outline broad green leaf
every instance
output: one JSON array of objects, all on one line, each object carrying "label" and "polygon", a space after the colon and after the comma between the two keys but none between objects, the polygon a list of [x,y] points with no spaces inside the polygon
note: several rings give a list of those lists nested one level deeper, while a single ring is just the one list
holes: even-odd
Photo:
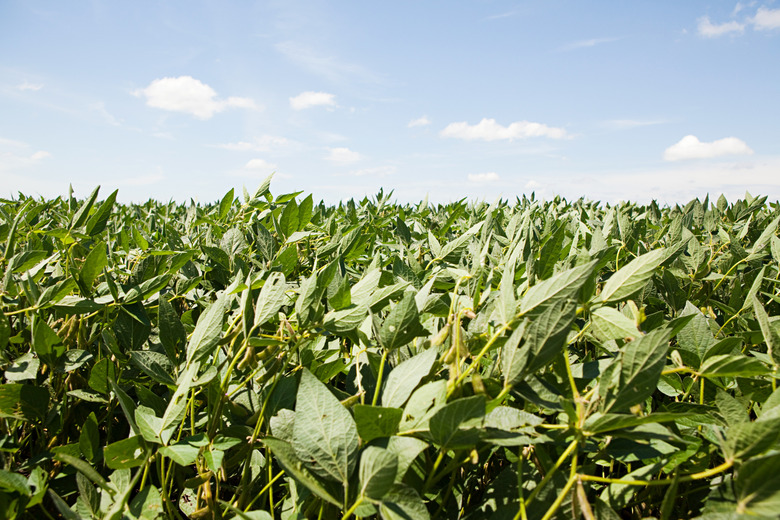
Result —
[{"label": "broad green leaf", "polygon": [[346,333],[354,330],[362,324],[368,314],[368,304],[359,305],[353,304],[348,307],[340,310],[328,312],[324,317],[323,326],[326,330],[336,333]]},{"label": "broad green leaf", "polygon": [[501,357],[501,367],[504,378],[504,387],[512,386],[518,382],[528,361],[529,350],[517,348],[525,332],[528,320],[524,320],[519,326],[514,329],[502,348]]},{"label": "broad green leaf", "polygon": [[119,190],[114,190],[100,205],[94,213],[89,218],[86,223],[86,232],[89,236],[94,237],[104,231],[109,218],[110,218],[113,207]]},{"label": "broad green leaf", "polygon": [[132,351],[129,353],[131,363],[142,370],[146,374],[155,381],[162,384],[172,386],[176,384],[172,375],[173,369],[173,365],[167,356],[158,352],[147,350],[145,351]]},{"label": "broad green leaf", "polygon": [[592,276],[598,260],[592,260],[592,261],[557,274],[529,288],[521,299],[519,313],[524,315],[541,305],[554,299],[564,299],[575,298],[580,289],[587,281],[590,276]]},{"label": "broad green leaf", "polygon": [[137,493],[129,503],[128,511],[131,516],[140,520],[154,520],[160,518],[165,512],[160,492],[154,485],[149,484]]},{"label": "broad green leaf", "polygon": [[234,190],[232,187],[223,197],[220,202],[218,214],[220,220],[224,220],[227,216],[234,201]]},{"label": "broad green leaf", "polygon": [[403,411],[399,408],[393,408],[356,404],[353,408],[354,418],[360,438],[366,443],[376,438],[389,437],[396,434],[401,420]]},{"label": "broad green leaf", "polygon": [[82,204],[81,206],[72,217],[69,227],[72,230],[81,227],[86,221],[89,215],[89,212],[96,200],[100,187],[101,186],[97,186],[86,200]]},{"label": "broad green leaf", "polygon": [[180,319],[166,297],[159,298],[158,325],[160,342],[163,346],[168,357],[171,362],[175,363],[179,357],[178,353],[183,348],[187,341],[186,333]]},{"label": "broad green leaf", "polygon": [[411,292],[407,292],[401,300],[393,307],[379,330],[379,335],[382,345],[387,349],[393,349],[404,345],[416,337],[426,335],[427,331],[423,328],[419,320],[419,313],[415,301],[414,296]]},{"label": "broad green leaf", "polygon": [[43,420],[47,413],[50,395],[48,390],[42,387],[31,385],[11,383],[0,385],[0,417],[35,422]]},{"label": "broad green leaf", "polygon": [[202,360],[212,354],[218,343],[221,338],[223,325],[226,313],[229,308],[229,299],[226,292],[215,301],[215,302],[208,306],[198,319],[197,324],[189,340],[186,351],[187,355],[186,359],[188,364]]},{"label": "broad green leaf", "polygon": [[287,300],[285,293],[287,287],[285,277],[282,273],[275,272],[270,274],[262,288],[258,297],[255,307],[254,323],[255,327],[259,327],[276,316],[280,308]]},{"label": "broad green leaf", "polygon": [[446,403],[447,381],[439,379],[425,384],[415,390],[410,397],[404,408],[401,424],[399,426],[399,431],[403,432],[418,431],[427,431],[429,428],[430,417],[443,407]]},{"label": "broad green leaf", "polygon": [[40,358],[49,365],[55,365],[57,360],[65,351],[65,347],[61,339],[42,318],[35,316],[32,320],[32,340],[33,348]]},{"label": "broad green leaf", "polygon": [[641,336],[640,332],[637,328],[635,322],[619,311],[611,307],[602,306],[597,308],[591,312],[591,322],[594,335],[603,341],[628,338],[635,339]]},{"label": "broad green leaf", "polygon": [[316,474],[328,479],[343,483],[347,483],[357,462],[359,438],[355,422],[350,414],[328,388],[306,369],[302,370],[296,401],[295,420],[293,428],[293,446],[299,458]]},{"label": "broad green leaf", "polygon": [[[13,364],[6,369],[4,374],[6,381],[13,382],[32,379],[36,379],[40,364],[40,360],[34,356],[30,351],[14,360]],[[0,320],[2,320],[3,316],[0,316]]]},{"label": "broad green leaf", "polygon": [[430,348],[403,362],[393,369],[388,376],[382,392],[382,406],[389,408],[401,408],[415,389],[420,383],[429,373],[438,356],[438,351],[434,348]]},{"label": "broad green leaf", "polygon": [[195,462],[200,452],[200,447],[194,446],[186,442],[181,442],[167,446],[163,446],[158,449],[158,453],[170,458],[178,464],[182,466],[189,466]]},{"label": "broad green leaf", "polygon": [[98,242],[86,257],[79,273],[80,280],[85,290],[90,291],[95,280],[102,272],[108,262],[107,253],[107,248],[106,244],[102,242]]},{"label": "broad green leaf", "polygon": [[98,422],[93,411],[87,417],[81,428],[81,432],[79,438],[79,445],[81,452],[87,460],[95,462],[99,455],[102,455],[100,445],[100,438]]},{"label": "broad green leaf", "polygon": [[534,373],[551,362],[565,347],[568,334],[576,317],[576,302],[572,300],[557,299],[542,307],[537,308],[534,313],[528,316],[529,322],[523,334],[524,342],[521,346],[520,358],[526,357],[528,361],[524,369],[524,373]]},{"label": "broad green leaf", "polygon": [[337,499],[319,482],[318,478],[309,471],[298,457],[296,451],[290,443],[273,437],[266,437],[261,440],[271,451],[276,460],[295,480],[303,485],[317,496],[338,507],[342,506],[341,502]]},{"label": "broad green leaf", "polygon": [[780,483],[777,477],[777,470],[780,465],[780,453],[748,460],[739,468],[734,486],[737,502],[737,511],[742,514],[752,516],[775,517],[780,509]]},{"label": "broad green leaf", "polygon": [[754,243],[747,258],[748,261],[758,256],[765,247],[775,235],[780,219],[780,215],[771,221],[764,229],[758,239]]},{"label": "broad green leaf", "polygon": [[[641,403],[655,391],[665,364],[671,332],[666,328],[653,330],[637,340],[626,343],[618,358],[614,362],[619,369],[618,385],[613,394],[604,404],[603,412],[627,409],[636,404]],[[607,382],[602,379],[602,384]]]},{"label": "broad green leaf", "polygon": [[360,493],[365,496],[375,500],[382,499],[385,494],[390,490],[394,483],[398,465],[398,461],[396,455],[388,450],[373,446],[368,446],[361,453],[359,469]]},{"label": "broad green leaf", "polygon": [[656,249],[635,258],[612,275],[604,285],[600,294],[596,297],[595,301],[600,303],[619,302],[629,298],[645,286],[666,255],[666,249]]},{"label": "broad green leaf", "polygon": [[103,452],[105,463],[110,469],[124,469],[136,467],[143,465],[146,460],[146,453],[143,439],[140,435],[136,435],[129,438],[106,445]]},{"label": "broad green leaf", "polygon": [[461,428],[464,423],[470,426],[474,419],[484,418],[486,407],[484,396],[477,395],[470,397],[460,398],[447,404],[435,413],[430,420],[430,431],[432,440],[443,448],[469,448],[476,444],[479,438],[479,430],[473,427]]},{"label": "broad green leaf", "polygon": [[291,234],[299,229],[299,209],[295,199],[291,199],[285,206],[279,218],[279,222],[282,232],[285,237],[289,237]]},{"label": "broad green leaf", "polygon": [[395,454],[397,459],[397,470],[395,478],[395,482],[401,482],[404,478],[408,469],[414,461],[430,444],[414,437],[406,436],[393,436],[388,438],[378,440],[373,444],[382,447]]},{"label": "broad green leaf", "polygon": [[417,492],[413,488],[401,483],[395,483],[384,496],[380,508],[381,517],[385,520],[429,520],[430,516],[425,504]]},{"label": "broad green leaf", "polygon": [[143,405],[136,406],[134,413],[134,418],[139,431],[146,442],[161,444],[162,442],[159,433],[161,431],[162,421],[159,417],[156,416],[154,410]]},{"label": "broad green leaf", "polygon": [[707,359],[698,371],[700,375],[710,377],[747,377],[764,375],[770,371],[762,362],[755,358],[748,357],[743,355],[727,355],[715,355]]},{"label": "broad green leaf", "polygon": [[763,306],[760,302],[757,297],[753,296],[753,308],[763,336],[768,348],[768,351],[775,365],[780,364],[780,336],[777,331],[770,323],[769,318]]}]

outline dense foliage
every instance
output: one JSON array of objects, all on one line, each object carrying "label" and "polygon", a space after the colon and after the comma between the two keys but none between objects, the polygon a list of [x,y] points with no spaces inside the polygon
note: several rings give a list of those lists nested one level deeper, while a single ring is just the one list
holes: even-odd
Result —
[{"label": "dense foliage", "polygon": [[117,204],[115,192],[100,202],[97,190],[87,198],[0,200],[0,370],[0,515],[9,518],[324,518],[377,517],[388,519],[469,518],[774,518],[780,509],[780,392],[775,390],[780,360],[779,206],[751,196],[737,202],[696,200],[681,208],[525,198],[510,202],[398,205],[381,192],[375,198],[328,207],[298,193],[272,197],[268,180],[253,194],[235,198],[232,190],[218,204]]}]

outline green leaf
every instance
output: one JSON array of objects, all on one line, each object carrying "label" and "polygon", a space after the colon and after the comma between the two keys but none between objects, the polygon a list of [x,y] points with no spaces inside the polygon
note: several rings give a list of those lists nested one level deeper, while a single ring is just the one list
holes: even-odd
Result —
[{"label": "green leaf", "polygon": [[645,286],[665,257],[666,250],[662,248],[651,251],[637,257],[614,273],[607,281],[595,301],[605,303],[622,301],[632,296]]},{"label": "green leaf", "polygon": [[97,419],[94,412],[90,412],[81,428],[81,432],[79,438],[79,445],[81,452],[87,460],[94,462],[102,455],[100,448],[100,437]]},{"label": "green leaf", "polygon": [[0,385],[0,417],[22,420],[32,422],[40,421],[44,419],[48,410],[49,398],[49,391],[45,388],[33,385],[19,384],[4,384]]},{"label": "green leaf", "polygon": [[362,451],[360,461],[359,471],[360,493],[365,496],[375,500],[382,499],[394,484],[395,478],[397,472],[398,460],[395,454],[385,449],[373,446],[368,446]]},{"label": "green leaf", "polygon": [[470,448],[479,440],[479,430],[475,428],[461,428],[464,423],[471,425],[474,419],[480,419],[484,417],[486,410],[485,398],[479,395],[459,399],[447,404],[435,413],[430,420],[430,431],[432,440],[444,449]]},{"label": "green leaf", "polygon": [[342,506],[341,502],[335,498],[324,486],[319,483],[317,478],[306,468],[296,454],[295,450],[291,444],[285,441],[271,437],[266,437],[261,440],[272,452],[276,460],[285,470],[289,474],[298,482],[302,484],[317,496],[338,507]]},{"label": "green leaf", "polygon": [[780,482],[777,477],[777,470],[780,465],[780,453],[752,459],[745,462],[739,469],[734,485],[734,489],[737,501],[737,511],[741,514],[753,516],[775,517],[780,509]]},{"label": "green leaf", "polygon": [[[40,360],[33,356],[32,352],[29,352],[17,358],[5,371],[5,379],[10,382],[20,381],[32,379],[36,379],[39,367],[40,367]],[[0,320],[2,320],[3,316],[0,316]]]},{"label": "green leaf", "polygon": [[755,295],[753,298],[753,305],[755,314],[770,355],[775,365],[780,364],[780,336],[776,330],[771,325],[767,314],[762,304]]},{"label": "green leaf", "polygon": [[195,329],[190,338],[186,351],[188,364],[199,361],[207,357],[213,353],[221,337],[224,320],[229,307],[229,297],[227,296],[228,290],[214,302],[208,306],[198,319]]},{"label": "green leaf", "polygon": [[61,339],[41,317],[34,316],[32,320],[32,340],[33,348],[40,358],[49,365],[55,365],[57,360],[65,351],[65,347]]},{"label": "green leaf", "polygon": [[353,408],[354,418],[360,438],[366,443],[376,438],[389,437],[396,434],[402,417],[403,411],[399,408],[393,408],[356,404]]},{"label": "green leaf", "polygon": [[89,212],[96,200],[100,187],[101,186],[97,186],[86,200],[83,202],[81,206],[73,216],[70,223],[69,228],[72,230],[81,227],[86,221],[89,215]]},{"label": "green leaf", "polygon": [[[668,329],[663,328],[654,330],[637,340],[626,343],[621,353],[615,362],[619,370],[618,385],[613,396],[605,401],[604,412],[611,411],[620,411],[642,402],[654,392],[656,388],[665,364],[671,333]],[[608,384],[603,376],[600,384]]]},{"label": "green leaf", "polygon": [[114,491],[109,485],[107,481],[87,462],[62,452],[54,454],[54,459],[63,462],[72,466],[90,480],[112,495]]},{"label": "green leaf", "polygon": [[520,304],[520,314],[526,314],[538,307],[554,299],[565,299],[574,298],[593,273],[599,260],[592,260],[592,261],[557,274],[529,288],[522,298]]},{"label": "green leaf", "polygon": [[413,488],[401,483],[395,483],[383,497],[380,507],[380,511],[381,515],[384,520],[429,520],[430,516],[425,504],[418,494]]},{"label": "green leaf", "polygon": [[276,316],[280,308],[287,300],[285,292],[287,287],[284,274],[277,272],[272,272],[267,279],[260,292],[255,307],[254,326],[259,327]]},{"label": "green leaf", "polygon": [[140,369],[153,380],[161,384],[173,386],[175,382],[172,375],[173,369],[173,365],[167,356],[158,352],[146,350],[147,351],[131,351],[129,354],[131,363]]},{"label": "green leaf", "polygon": [[302,372],[296,399],[295,422],[293,428],[293,446],[299,458],[316,474],[328,479],[343,483],[347,483],[356,464],[359,439],[357,428],[352,417],[335,396],[305,368]]},{"label": "green leaf", "polygon": [[405,406],[401,424],[399,426],[399,430],[403,432],[412,431],[425,431],[429,429],[429,423],[431,416],[443,407],[446,402],[447,385],[447,381],[439,379],[425,384],[414,391]]},{"label": "green leaf", "polygon": [[416,305],[414,296],[411,292],[407,292],[401,300],[393,307],[388,315],[385,319],[379,331],[379,337],[382,345],[387,349],[393,349],[404,345],[408,343],[416,337],[426,335],[427,331],[423,328],[419,320],[419,313]]},{"label": "green leaf", "polygon": [[178,352],[186,343],[187,339],[185,330],[179,317],[166,297],[159,297],[158,325],[160,342],[165,350],[169,360],[174,364],[178,359]]},{"label": "green leaf", "polygon": [[143,465],[146,460],[146,456],[145,445],[143,439],[139,434],[128,438],[109,444],[104,448],[103,452],[105,463],[110,469],[124,469],[136,467]]},{"label": "green leaf", "polygon": [[389,408],[401,408],[406,402],[420,383],[429,373],[438,356],[438,351],[434,348],[430,348],[403,362],[393,369],[388,376],[382,392],[382,406]]},{"label": "green leaf", "polygon": [[79,273],[79,277],[82,285],[85,290],[90,291],[95,279],[102,273],[103,269],[108,264],[107,251],[107,245],[103,242],[98,242],[86,257]]},{"label": "green leaf", "polygon": [[109,219],[119,190],[115,190],[109,195],[107,199],[103,201],[93,215],[88,218],[86,225],[86,233],[93,238],[104,230]]},{"label": "green leaf", "polygon": [[298,215],[299,211],[298,206],[295,199],[291,199],[285,206],[279,219],[279,222],[283,235],[288,238],[291,234],[299,229],[299,219]]},{"label": "green leaf", "polygon": [[567,338],[576,317],[576,302],[572,300],[555,299],[542,307],[537,307],[535,311],[528,316],[530,323],[526,326],[523,336],[525,341],[521,347],[520,357],[526,356],[528,360],[523,373],[534,373],[541,368],[547,365],[560,354],[565,347]]},{"label": "green leaf", "polygon": [[154,410],[143,405],[138,405],[134,411],[134,418],[139,431],[146,442],[161,444],[162,442],[159,433],[161,431],[162,421],[159,417],[156,416]]},{"label": "green leaf", "polygon": [[744,355],[727,355],[715,355],[707,359],[698,371],[700,375],[708,377],[749,377],[767,374],[769,370],[762,362],[755,358],[748,357]]},{"label": "green leaf", "polygon": [[525,332],[528,320],[524,320],[518,327],[514,329],[502,348],[501,357],[501,367],[504,378],[504,386],[509,387],[514,385],[519,381],[527,363],[529,351],[528,349],[520,349],[518,346]]},{"label": "green leaf", "polygon": [[158,449],[158,453],[170,458],[178,464],[182,466],[189,466],[195,462],[200,452],[200,447],[194,446],[186,442],[181,442],[168,446],[163,446]]},{"label": "green leaf", "polygon": [[220,203],[218,212],[218,216],[220,220],[224,220],[227,216],[234,201],[234,190],[232,187],[223,197]]},{"label": "green leaf", "polygon": [[600,340],[605,341],[628,338],[635,339],[641,336],[640,332],[637,328],[635,322],[616,309],[604,306],[596,309],[591,312],[592,329],[595,336]]}]

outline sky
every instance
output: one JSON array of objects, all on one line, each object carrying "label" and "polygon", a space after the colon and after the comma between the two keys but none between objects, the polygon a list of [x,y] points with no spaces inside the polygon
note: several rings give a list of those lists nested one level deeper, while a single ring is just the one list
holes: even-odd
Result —
[{"label": "sky", "polygon": [[0,197],[67,195],[70,184],[76,196],[85,197],[99,184],[103,197],[119,188],[119,201],[217,201],[231,188],[253,190],[273,172],[272,193],[303,191],[329,203],[391,191],[398,202],[505,199],[535,193],[537,197],[585,198],[610,203],[624,200],[673,204],[723,193],[732,202],[747,192],[780,200],[780,1],[516,1],[504,0],[442,1],[202,1],[0,0]]}]

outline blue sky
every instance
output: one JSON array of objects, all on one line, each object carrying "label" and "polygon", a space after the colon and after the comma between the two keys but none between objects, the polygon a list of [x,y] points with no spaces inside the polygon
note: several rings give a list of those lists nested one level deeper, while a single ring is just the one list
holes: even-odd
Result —
[{"label": "blue sky", "polygon": [[70,183],[81,197],[100,183],[104,195],[119,187],[119,200],[216,200],[232,187],[253,189],[272,171],[274,194],[303,190],[329,202],[393,190],[398,201],[477,199],[509,198],[533,191],[548,198],[556,194],[607,201],[629,200],[673,203],[723,193],[732,201],[747,191],[780,200],[780,2],[475,1],[320,2],[316,1],[213,2],[209,1],[57,2],[2,0],[0,16],[0,197],[22,193],[50,197],[66,194]]}]

